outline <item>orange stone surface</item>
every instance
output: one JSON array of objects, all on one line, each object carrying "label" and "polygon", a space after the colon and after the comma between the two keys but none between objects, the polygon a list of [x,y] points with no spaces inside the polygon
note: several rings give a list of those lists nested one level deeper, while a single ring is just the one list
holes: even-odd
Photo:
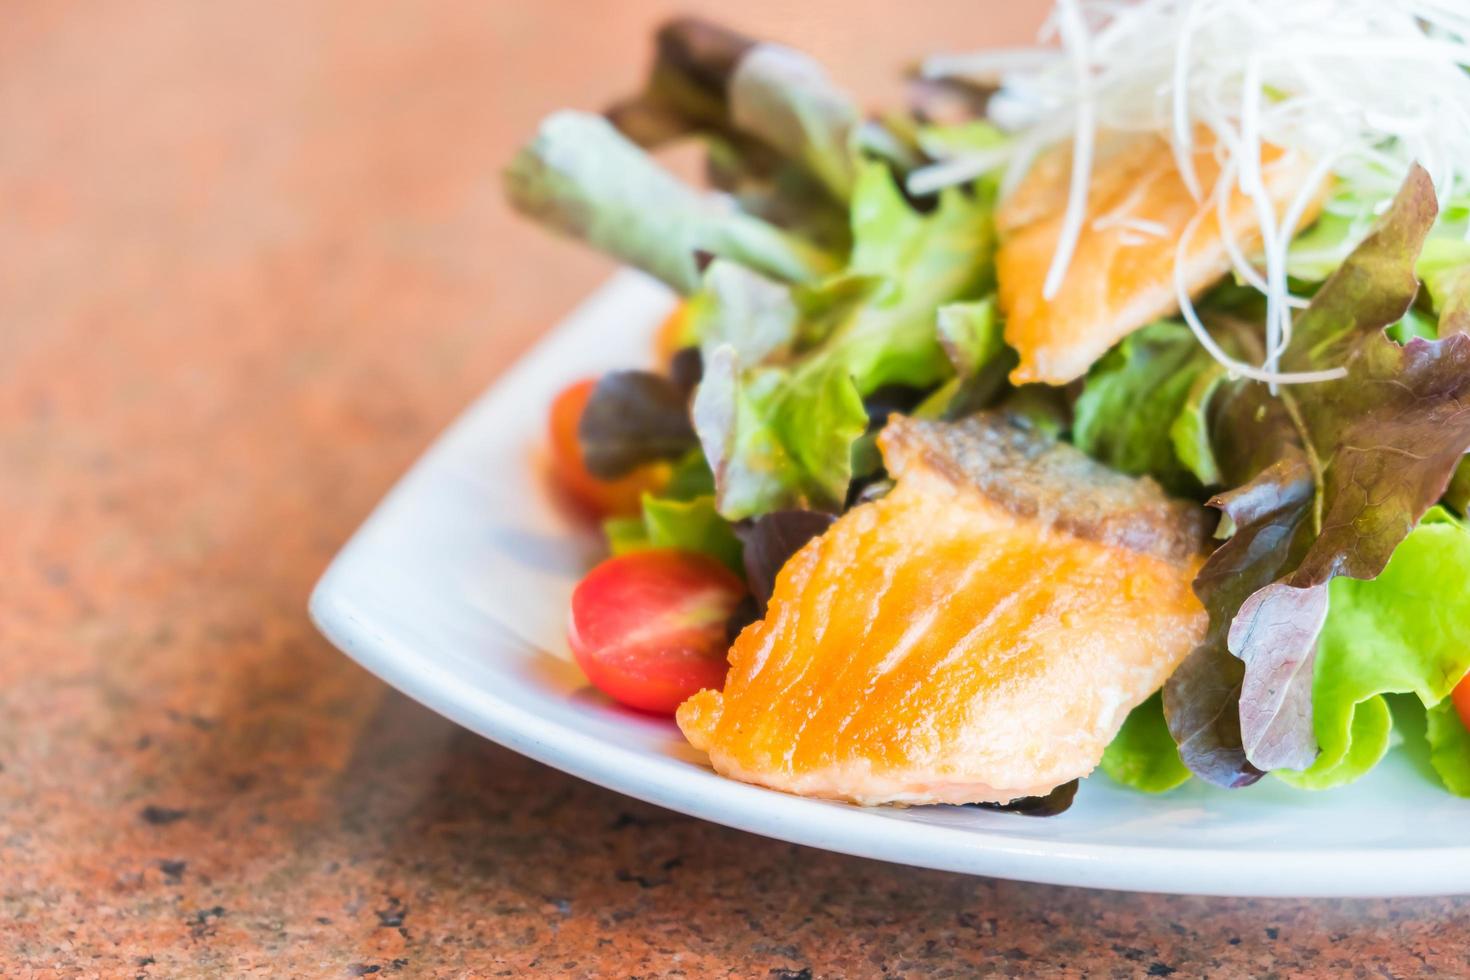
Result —
[{"label": "orange stone surface", "polygon": [[[321,640],[305,617],[306,594],[332,554],[432,435],[611,268],[608,262],[515,221],[500,200],[497,170],[546,110],[596,106],[640,77],[652,24],[676,8],[670,1],[96,0],[8,4],[0,31],[0,977],[568,976],[1163,975],[1464,974],[1470,907],[1465,901],[1230,901],[1093,893],[913,870],[789,846],[673,815],[575,780],[488,744],[387,689]],[[682,5],[815,50],[840,78],[874,98],[916,53],[1028,38],[1042,14],[1032,3],[752,0],[734,7],[704,1]]]}]

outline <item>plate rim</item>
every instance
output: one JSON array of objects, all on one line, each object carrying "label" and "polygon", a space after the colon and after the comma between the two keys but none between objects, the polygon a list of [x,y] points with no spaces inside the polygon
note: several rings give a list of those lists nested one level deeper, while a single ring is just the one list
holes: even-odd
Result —
[{"label": "plate rim", "polygon": [[310,594],[309,613],[318,630],[335,646],[381,680],[438,714],[508,749],[601,787],[671,810],[764,837],[902,865],[1056,885],[1161,893],[1247,897],[1383,897],[1470,894],[1470,847],[1367,848],[1347,847],[1310,851],[1214,846],[1187,849],[1019,837],[976,828],[956,828],[915,821],[878,819],[863,808],[803,798],[723,778],[710,771],[649,764],[641,752],[556,723],[487,690],[466,685],[389,633],[374,628],[370,611],[361,609],[344,583],[359,551],[413,499],[412,490],[438,468],[517,385],[574,336],[577,324],[601,308],[648,295],[652,284],[640,273],[620,269],[502,373],[430,445],[397,481],[333,558]]}]

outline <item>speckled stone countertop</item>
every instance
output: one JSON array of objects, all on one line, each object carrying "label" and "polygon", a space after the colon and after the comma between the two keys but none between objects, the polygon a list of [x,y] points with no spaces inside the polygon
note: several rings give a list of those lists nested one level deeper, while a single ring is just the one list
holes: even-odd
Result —
[{"label": "speckled stone countertop", "polygon": [[[309,588],[337,547],[434,433],[609,268],[602,260],[513,222],[500,201],[495,171],[544,110],[595,104],[635,82],[663,3],[325,0],[98,0],[87,4],[10,4],[0,34],[0,976],[571,976],[1154,975],[1466,975],[1470,905],[1463,901],[1228,901],[1085,892],[918,871],[792,847],[669,814],[584,784],[484,742],[386,689],[318,638],[303,612]],[[739,6],[739,24],[810,46],[870,95],[915,51],[1026,37],[1040,14],[1034,4],[756,1]]]}]

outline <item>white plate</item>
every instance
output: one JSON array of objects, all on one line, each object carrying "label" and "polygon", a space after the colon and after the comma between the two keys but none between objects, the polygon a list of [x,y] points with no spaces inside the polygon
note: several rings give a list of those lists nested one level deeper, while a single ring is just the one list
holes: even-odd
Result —
[{"label": "white plate", "polygon": [[620,710],[589,689],[565,650],[564,623],[569,590],[601,552],[597,534],[569,519],[548,493],[540,454],[545,410],[557,390],[571,379],[642,361],[654,325],[672,302],[662,287],[641,276],[623,272],[603,287],[467,412],[411,470],[338,556],[312,595],[311,613],[323,633],[366,668],[421,703],[500,744],[602,786],[681,812],[782,840],[922,867],[1059,884],[1200,894],[1321,896],[1435,894],[1470,891],[1470,803],[1449,796],[1404,751],[1396,751],[1367,778],[1345,789],[1313,795],[1270,781],[1233,793],[1194,783],[1160,798],[1133,793],[1099,775],[1085,781],[1071,811],[1047,820],[954,807],[862,808],[793,797],[720,778],[671,725]]}]

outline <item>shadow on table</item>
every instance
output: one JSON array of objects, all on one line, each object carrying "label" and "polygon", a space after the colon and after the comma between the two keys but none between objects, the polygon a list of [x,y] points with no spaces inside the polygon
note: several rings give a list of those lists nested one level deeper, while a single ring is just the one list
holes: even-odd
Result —
[{"label": "shadow on table", "polygon": [[[1460,905],[1447,922],[1443,902],[1235,900],[1143,895],[1042,886],[902,867],[773,841],[662,810],[564,775],[483,740],[388,691],[337,785],[343,828],[380,846],[378,874],[413,891],[400,900],[420,911],[432,942],[500,944],[517,936],[514,962],[524,969],[566,955],[588,968],[600,965],[631,973],[659,972],[700,963],[733,964],[742,975],[800,976],[808,968],[816,974],[980,969],[1024,975],[1096,965],[1100,956],[1119,968],[1154,975],[1246,970],[1266,955],[1279,970],[1346,968],[1439,931],[1447,937],[1467,923]],[[432,930],[437,917],[459,924],[439,935]]]}]

